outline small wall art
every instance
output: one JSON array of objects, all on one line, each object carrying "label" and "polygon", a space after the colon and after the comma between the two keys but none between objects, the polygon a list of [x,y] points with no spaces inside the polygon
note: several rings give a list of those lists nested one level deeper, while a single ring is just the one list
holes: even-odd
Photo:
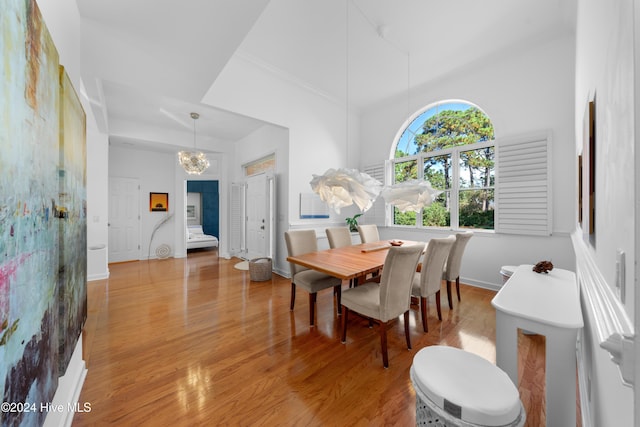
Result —
[{"label": "small wall art", "polygon": [[152,192],[150,195],[150,211],[155,212],[168,212],[168,201],[169,193],[156,193]]}]

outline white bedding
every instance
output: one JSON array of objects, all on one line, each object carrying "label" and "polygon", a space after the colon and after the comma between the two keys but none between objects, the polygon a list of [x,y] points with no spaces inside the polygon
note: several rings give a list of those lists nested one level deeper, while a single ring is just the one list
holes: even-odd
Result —
[{"label": "white bedding", "polygon": [[201,248],[218,247],[218,239],[216,236],[204,234],[203,230],[201,225],[188,225],[187,228],[187,243],[186,248],[189,249]]}]

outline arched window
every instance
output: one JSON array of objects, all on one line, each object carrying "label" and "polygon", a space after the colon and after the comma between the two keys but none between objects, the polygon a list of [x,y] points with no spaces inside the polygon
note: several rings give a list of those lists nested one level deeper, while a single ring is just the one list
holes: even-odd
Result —
[{"label": "arched window", "polygon": [[393,167],[393,179],[395,183],[411,179],[424,179],[429,181],[432,187],[443,191],[432,204],[424,208],[421,213],[409,212],[402,213],[393,207],[393,224],[416,227],[430,227],[494,229],[495,181],[495,148],[493,124],[487,115],[475,105],[462,101],[441,101],[424,109],[401,131],[394,146]]}]

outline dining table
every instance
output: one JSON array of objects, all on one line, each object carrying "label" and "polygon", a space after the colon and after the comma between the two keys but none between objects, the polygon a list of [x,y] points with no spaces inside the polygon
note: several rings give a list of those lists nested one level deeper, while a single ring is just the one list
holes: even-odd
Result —
[{"label": "dining table", "polygon": [[420,244],[426,246],[426,242],[391,240],[383,240],[379,241],[357,244],[338,248],[334,248],[293,256],[288,256],[287,261],[345,280],[352,280],[356,283],[367,275],[377,272],[382,269],[388,250],[393,246],[400,246]]}]

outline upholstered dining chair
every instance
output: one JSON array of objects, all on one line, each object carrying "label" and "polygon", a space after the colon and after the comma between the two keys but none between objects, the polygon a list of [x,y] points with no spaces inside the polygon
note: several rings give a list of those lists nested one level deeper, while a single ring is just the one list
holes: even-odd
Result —
[{"label": "upholstered dining chair", "polygon": [[362,243],[367,243],[379,241],[380,239],[378,230],[377,225],[373,224],[367,224],[365,225],[358,225],[358,230],[360,238]]},{"label": "upholstered dining chair", "polygon": [[455,233],[455,241],[452,247],[443,272],[443,279],[446,280],[447,292],[449,307],[451,310],[453,306],[451,294],[451,286],[453,281],[455,281],[458,301],[460,301],[460,293],[459,280],[462,258],[467,244],[469,240],[473,235],[473,231],[465,231],[467,232]]},{"label": "upholstered dining chair", "polygon": [[[310,325],[314,326],[316,300],[318,291],[333,287],[337,297],[338,311],[339,315],[341,311],[341,289],[342,281],[338,278],[316,271],[294,263],[289,263],[291,275],[291,293],[290,310],[294,309],[296,293],[296,285],[306,290],[309,294]],[[316,234],[314,230],[290,230],[285,233],[285,240],[289,257],[318,251]]]},{"label": "upholstered dining chair", "polygon": [[[330,249],[331,248],[338,248],[352,245],[351,233],[348,227],[332,227],[326,229],[325,232],[327,236]],[[353,287],[353,279],[349,279],[349,287]]]},{"label": "upholstered dining chair", "polygon": [[325,230],[330,248],[338,248],[352,245],[351,234],[348,227],[332,227]]},{"label": "upholstered dining chair", "polygon": [[370,282],[345,290],[342,296],[343,320],[342,343],[346,343],[346,338],[349,310],[354,311],[378,323],[382,350],[383,365],[386,369],[389,365],[387,347],[387,334],[388,322],[404,313],[404,324],[407,347],[411,349],[409,330],[409,315],[412,280],[419,260],[424,248],[424,245],[410,245],[390,248],[385,260],[380,283]]},{"label": "upholstered dining chair", "polygon": [[455,240],[455,236],[451,236],[444,238],[436,238],[430,239],[425,252],[422,264],[421,271],[414,274],[412,289],[412,295],[420,299],[420,308],[423,328],[424,332],[428,332],[427,317],[427,305],[429,296],[435,295],[436,306],[438,319],[442,320],[440,300],[440,292],[442,281],[442,273],[443,269]]}]

